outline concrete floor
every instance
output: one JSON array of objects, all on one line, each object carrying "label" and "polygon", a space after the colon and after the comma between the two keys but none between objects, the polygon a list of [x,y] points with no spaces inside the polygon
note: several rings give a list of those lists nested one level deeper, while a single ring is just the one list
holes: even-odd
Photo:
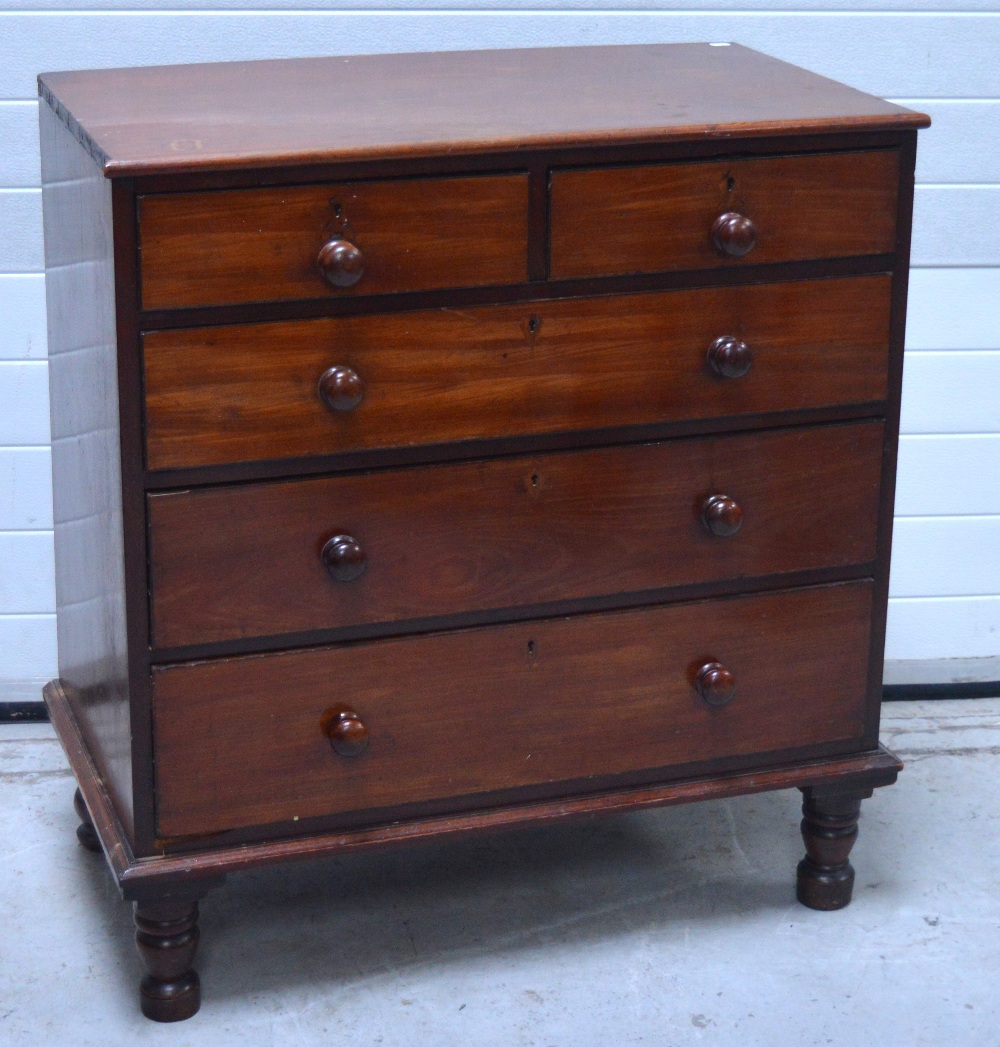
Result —
[{"label": "concrete floor", "polygon": [[71,776],[48,726],[0,726],[0,1045],[291,1045],[390,1045],[394,1047],[679,1047],[689,1045],[881,1047],[1000,1045],[1000,699],[891,704],[885,707],[883,739],[908,762],[899,782],[866,801],[854,861],[858,874],[854,903],[846,911],[824,914],[803,909],[793,901],[794,867],[800,856],[798,792],[777,793],[627,815],[548,831],[520,831],[486,839],[420,846],[236,876],[201,905],[203,1010],[186,1024],[160,1027],[140,1017],[135,995],[140,966],[133,950],[130,911],[117,896],[102,860],[80,848],[75,840]]}]

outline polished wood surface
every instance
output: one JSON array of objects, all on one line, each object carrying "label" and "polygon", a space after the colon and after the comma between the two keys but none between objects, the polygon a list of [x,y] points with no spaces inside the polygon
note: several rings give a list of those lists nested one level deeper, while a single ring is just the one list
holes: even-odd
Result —
[{"label": "polished wood surface", "polygon": [[743,518],[743,509],[735,500],[724,494],[712,494],[702,505],[702,520],[709,532],[717,537],[726,538],[734,535],[741,529]]},{"label": "polished wood surface", "polygon": [[744,256],[756,246],[757,238],[756,229],[751,219],[737,212],[726,212],[718,217],[712,225],[712,237],[715,247],[724,254],[736,258]]},{"label": "polished wood surface", "polygon": [[733,379],[740,378],[747,374],[753,365],[753,351],[743,340],[726,335],[718,338],[712,342],[707,351],[706,358],[710,368],[718,377]]},{"label": "polished wood surface", "polygon": [[94,827],[93,821],[79,788],[74,792],[73,803],[74,810],[80,822],[77,828],[77,837],[81,845],[86,849],[94,853],[101,853],[102,848],[99,837]]},{"label": "polished wood surface", "polygon": [[[527,278],[528,182],[526,174],[488,177],[416,179],[145,196],[140,201],[142,304],[147,309],[326,297],[523,282]],[[348,237],[364,255],[363,271],[352,270],[353,280],[330,281],[332,261],[327,251],[334,235]]]},{"label": "polished wood surface", "polygon": [[[880,401],[885,397],[890,277],[878,275],[769,285],[755,285],[286,322],[159,331],[143,336],[148,467],[160,469],[478,439]],[[345,408],[364,390],[353,410],[331,411],[316,388],[333,367]],[[721,378],[710,360],[727,352],[733,377]],[[746,349],[718,350],[718,339],[745,344]]]},{"label": "polished wood surface", "polygon": [[[373,846],[798,785],[807,792],[806,859],[799,868],[799,899],[829,909],[850,895],[844,842],[854,831],[845,802],[893,780],[901,765],[877,744],[916,131],[926,118],[735,46],[690,45],[326,59],[44,76],[43,152],[55,164],[46,216],[59,260],[49,271],[61,324],[80,309],[100,315],[65,352],[52,403],[69,456],[54,457],[56,489],[92,488],[56,539],[70,568],[59,628],[76,617],[78,650],[97,652],[95,680],[52,681],[45,694],[80,787],[84,842],[98,840],[124,896],[138,902],[149,969],[142,1008],[158,1021],[185,1017],[197,1004],[191,965],[196,902],[229,871]],[[75,452],[89,425],[101,438],[107,464]],[[113,780],[112,741],[128,753],[132,775]],[[118,654],[92,637],[118,627]],[[82,366],[99,341],[103,370]]]},{"label": "polished wood surface", "polygon": [[[891,251],[895,244],[896,196],[900,159],[894,150],[699,163],[614,167],[554,171],[551,181],[551,276],[555,279],[873,254]],[[725,234],[724,248],[715,221],[733,210],[752,221],[752,233],[738,223]]]},{"label": "polished wood surface", "polygon": [[699,694],[709,705],[720,707],[727,705],[736,697],[737,692],[736,681],[732,672],[720,662],[712,660],[702,664],[697,671],[694,682],[695,688]]},{"label": "polished wood surface", "polygon": [[185,1020],[198,1012],[201,1002],[199,977],[192,967],[199,940],[197,903],[186,900],[139,902],[134,906],[135,938],[137,950],[147,970],[140,986],[140,1001],[142,1012],[146,1017],[159,1022],[171,1022]]},{"label": "polished wood surface", "polygon": [[59,676],[69,688],[74,709],[124,825],[133,829],[134,797],[128,630],[122,545],[124,538],[116,346],[113,206],[111,186],[71,134],[46,105],[40,109],[48,329],[48,370],[50,383],[55,571]]},{"label": "polished wood surface", "polygon": [[332,579],[341,582],[349,582],[358,578],[364,573],[366,566],[366,554],[357,539],[350,535],[339,534],[333,536],[324,543],[320,551],[320,558]]},{"label": "polished wood surface", "polygon": [[317,264],[322,276],[334,287],[350,287],[357,283],[364,274],[365,258],[358,247],[342,237],[336,236],[320,248],[317,258]]},{"label": "polished wood surface", "polygon": [[803,789],[803,815],[801,830],[807,852],[797,869],[797,901],[810,908],[825,911],[841,909],[850,904],[856,873],[848,858],[858,836],[858,821],[862,800],[872,794],[872,789],[846,786],[839,788]]},{"label": "polished wood surface", "polygon": [[359,158],[472,153],[502,147],[688,140],[781,133],[928,126],[927,117],[738,45],[661,44],[636,46],[542,48],[421,54],[331,57],[43,74],[39,91],[68,112],[110,175],[326,162]]},{"label": "polished wood surface", "polygon": [[[308,480],[159,494],[149,497],[153,637],[158,648],[328,628],[349,624],[410,619],[758,575],[869,562],[873,556],[883,427],[877,422],[698,439]],[[322,551],[331,536],[352,536],[364,551],[365,572],[351,581],[332,581]],[[743,523],[737,535],[718,539],[702,523],[704,499],[721,491],[739,501]]]},{"label": "polished wood surface", "polygon": [[181,1022],[197,1013],[201,1003],[201,982],[192,967],[198,947],[198,902],[184,900],[143,901],[135,906],[135,945],[142,962],[146,964],[147,974],[139,986],[139,1001],[143,1014],[155,1022]]},{"label": "polished wood surface", "polygon": [[345,705],[340,705],[326,711],[321,721],[323,730],[335,752],[342,757],[357,757],[368,748],[370,737],[367,726],[352,707]]},{"label": "polished wood surface", "polygon": [[364,383],[357,373],[350,368],[336,365],[323,372],[317,384],[317,392],[327,407],[335,411],[349,411],[357,407],[364,397],[365,389]]},{"label": "polished wood surface", "polygon": [[882,745],[873,750],[858,750],[853,746],[830,747],[833,754],[815,755],[801,749],[778,756],[764,767],[743,766],[706,773],[706,767],[695,765],[693,773],[667,782],[629,784],[549,801],[510,802],[475,811],[416,814],[413,818],[384,825],[356,827],[347,831],[320,829],[315,821],[306,823],[310,830],[304,833],[302,821],[286,823],[287,834],[269,832],[270,838],[228,846],[193,839],[159,840],[156,861],[137,861],[90,758],[76,722],[57,681],[45,688],[46,705],[81,791],[92,805],[112,870],[125,900],[154,896],[167,890],[199,898],[224,883],[227,873],[330,856],[376,847],[491,832],[517,826],[546,826],[600,814],[608,814],[827,783],[881,786],[892,784],[904,765]]},{"label": "polished wood surface", "polygon": [[[159,833],[165,836],[211,833],[230,828],[467,794],[473,808],[477,792],[654,767],[855,737],[861,729],[870,584],[861,582],[811,590],[531,623],[260,657],[163,668],[153,674]],[[368,725],[368,751],[352,759],[336,759],[321,726],[328,707],[346,699]],[[740,680],[739,695],[724,708],[712,707],[697,694],[691,675],[708,653],[727,664]]]}]

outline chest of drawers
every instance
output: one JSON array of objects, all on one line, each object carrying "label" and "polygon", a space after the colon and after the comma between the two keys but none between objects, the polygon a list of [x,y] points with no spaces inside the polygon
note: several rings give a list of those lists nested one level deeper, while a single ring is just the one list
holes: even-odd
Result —
[{"label": "chest of drawers", "polygon": [[60,673],[45,697],[77,778],[81,842],[104,852],[124,897],[135,903],[144,1013],[157,1020],[185,1019],[198,1008],[197,901],[233,871],[358,848],[776,788],[802,789],[807,854],[798,868],[798,899],[817,909],[847,905],[854,875],[848,860],[862,798],[895,779],[900,763],[877,743],[916,135],[926,118],[735,45],[668,45],[321,59],[43,75],[40,84],[55,503]]}]

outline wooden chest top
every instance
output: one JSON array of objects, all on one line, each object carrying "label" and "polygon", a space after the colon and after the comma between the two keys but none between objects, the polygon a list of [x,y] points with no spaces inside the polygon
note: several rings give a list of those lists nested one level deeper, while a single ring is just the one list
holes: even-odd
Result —
[{"label": "wooden chest top", "polygon": [[737,44],[693,43],[683,44],[523,49],[337,57],[52,73],[40,77],[41,94],[74,130],[109,176],[478,153],[587,144],[622,145],[721,138],[925,127],[926,117]]}]

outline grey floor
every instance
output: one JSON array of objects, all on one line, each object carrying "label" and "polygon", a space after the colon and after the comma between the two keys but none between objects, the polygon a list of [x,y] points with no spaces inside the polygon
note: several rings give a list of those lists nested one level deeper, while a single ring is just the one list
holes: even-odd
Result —
[{"label": "grey floor", "polygon": [[487,839],[437,844],[235,876],[201,906],[203,1010],[187,1024],[158,1027],[139,1016],[135,995],[139,972],[128,907],[118,899],[102,860],[77,846],[71,802],[73,782],[48,726],[0,726],[0,1045],[70,1044],[291,1045],[381,1044],[402,1047],[670,1047],[697,1044],[775,1046],[1000,1045],[1000,699],[886,705],[882,738],[907,761],[899,782],[866,802],[854,861],[859,874],[853,905],[840,913],[812,913],[793,902],[793,872],[800,855],[798,793],[786,792],[641,813],[546,831],[521,831]]}]

